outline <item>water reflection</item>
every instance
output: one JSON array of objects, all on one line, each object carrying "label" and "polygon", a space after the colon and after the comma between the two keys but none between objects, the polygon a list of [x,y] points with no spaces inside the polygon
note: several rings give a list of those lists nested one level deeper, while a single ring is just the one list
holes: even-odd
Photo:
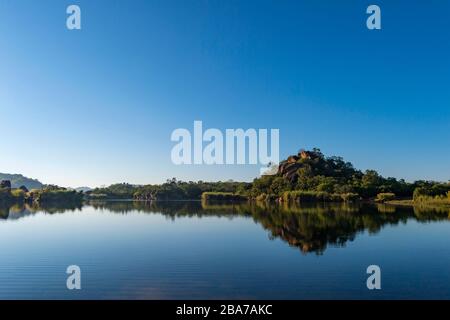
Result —
[{"label": "water reflection", "polygon": [[10,207],[0,205],[0,219],[9,220],[15,220],[29,216],[40,212],[48,214],[55,214],[68,212],[81,211],[83,205],[71,204],[58,204],[57,206],[53,205],[24,204],[17,204]]},{"label": "water reflection", "polygon": [[[181,217],[249,217],[268,231],[271,239],[280,239],[304,253],[322,254],[329,245],[336,246],[345,246],[347,242],[354,240],[358,233],[365,231],[374,234],[378,232],[385,226],[405,223],[410,219],[422,223],[450,219],[450,208],[414,207],[402,207],[386,205],[351,204],[280,205],[272,205],[264,203],[211,204],[194,201],[190,202],[182,201],[160,202],[110,201],[101,202],[97,201],[86,204],[96,209],[119,214],[126,214],[132,211],[147,214],[162,214],[168,218],[174,220]],[[18,205],[11,207],[0,207],[0,219],[14,220],[41,212],[48,214],[56,214],[81,210],[83,206],[43,206]]]}]

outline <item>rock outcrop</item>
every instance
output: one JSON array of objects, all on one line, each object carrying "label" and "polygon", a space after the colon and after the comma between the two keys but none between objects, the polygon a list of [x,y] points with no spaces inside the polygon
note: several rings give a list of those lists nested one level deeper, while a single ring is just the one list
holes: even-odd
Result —
[{"label": "rock outcrop", "polygon": [[291,182],[295,182],[297,175],[297,170],[301,168],[302,167],[302,163],[284,161],[286,162],[281,163],[278,170],[278,174],[287,179]]},{"label": "rock outcrop", "polygon": [[316,159],[316,158],[320,157],[320,154],[314,150],[312,151],[306,151],[303,149],[299,151],[297,155],[292,155],[287,158],[287,160],[281,162],[278,168],[278,175],[283,177],[287,179],[292,183],[297,180],[297,172],[303,165],[303,161]]}]

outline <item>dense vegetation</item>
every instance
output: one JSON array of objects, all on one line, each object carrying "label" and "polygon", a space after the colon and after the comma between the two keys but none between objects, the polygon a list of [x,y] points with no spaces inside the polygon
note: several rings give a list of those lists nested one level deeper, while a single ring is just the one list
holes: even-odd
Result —
[{"label": "dense vegetation", "polygon": [[360,200],[360,196],[355,193],[347,193],[339,194],[333,193],[331,194],[327,192],[323,191],[310,191],[296,190],[294,191],[285,191],[281,196],[281,200],[285,202],[302,202],[300,203],[309,202],[342,202],[340,201],[351,202]]},{"label": "dense vegetation", "polygon": [[118,184],[114,184],[108,187],[97,188],[85,193],[92,199],[132,199],[135,193],[138,189],[138,187],[127,183],[122,183]]},{"label": "dense vegetation", "polygon": [[386,193],[381,193],[377,194],[375,201],[384,203],[390,201],[395,200],[396,196],[394,193],[389,193],[390,192]]},{"label": "dense vegetation", "polygon": [[413,183],[409,183],[402,179],[398,180],[392,177],[385,178],[373,170],[362,171],[355,169],[351,163],[345,161],[340,157],[325,157],[318,148],[311,151],[301,151],[295,156],[291,156],[280,164],[277,174],[264,176],[254,180],[250,189],[244,193],[250,197],[257,199],[272,199],[313,201],[311,200],[324,201],[354,200],[360,197],[364,199],[376,199],[381,202],[392,200],[396,198],[410,198],[419,199],[419,194],[424,201],[428,197],[439,198],[447,198],[447,194],[450,190],[450,184],[430,181],[417,181]]},{"label": "dense vegetation", "polygon": [[230,192],[204,192],[202,195],[202,200],[205,201],[240,201],[247,200],[247,197],[237,194]]},{"label": "dense vegetation", "polygon": [[441,205],[446,205],[450,206],[450,191],[447,191],[445,195],[441,193],[433,194],[432,192],[430,195],[429,189],[421,187],[418,187],[414,192],[413,199],[414,203],[419,204]]},{"label": "dense vegetation", "polygon": [[[195,200],[206,199],[224,200],[249,199],[260,201],[299,202],[352,202],[363,199],[368,199],[380,202],[387,202],[400,199],[413,199],[415,203],[446,204],[450,205],[450,183],[427,181],[418,181],[411,183],[391,177],[385,178],[373,170],[360,171],[354,168],[352,164],[339,157],[326,157],[318,148],[311,151],[301,150],[297,155],[293,155],[281,162],[276,173],[272,175],[264,175],[258,178],[254,179],[252,183],[229,181],[223,182],[214,182],[194,181],[184,182],[173,178],[161,184],[139,186],[125,183],[115,184],[108,187],[98,188],[84,192],[84,196],[89,199],[131,199],[148,201],[155,200]],[[72,191],[54,186],[43,186],[39,183],[42,188],[28,192],[26,186],[17,187],[9,183],[9,189],[0,187],[0,201],[6,202],[31,201],[43,202],[50,201],[81,201],[83,196],[81,192]],[[19,175],[7,175],[15,178],[16,185],[24,177]]]},{"label": "dense vegetation", "polygon": [[229,181],[225,182],[187,182],[179,181],[174,178],[162,184],[139,186],[123,183],[95,189],[86,193],[90,199],[125,199],[148,200],[197,200],[202,198],[202,194],[208,192],[203,199],[220,198],[240,197],[262,201],[315,202],[352,202],[362,199],[370,199],[380,202],[387,202],[396,199],[412,199],[423,202],[431,201],[436,202],[449,202],[447,195],[450,190],[450,184],[430,181],[418,181],[411,183],[391,177],[385,178],[373,170],[367,170],[363,172],[354,168],[352,164],[339,157],[325,157],[318,148],[311,151],[302,150],[296,155],[291,156],[286,160],[281,162],[275,175],[265,175],[256,179],[251,183]]},{"label": "dense vegetation", "polygon": [[21,188],[10,188],[10,182],[2,181],[0,185],[0,204],[31,203],[49,204],[50,203],[81,203],[83,199],[83,193],[55,186],[45,186],[41,189],[35,189],[28,191],[26,187],[22,186]]},{"label": "dense vegetation", "polygon": [[33,190],[27,194],[28,199],[34,202],[41,203],[78,203],[82,202],[83,198],[83,193],[55,186],[47,186],[40,190]]},{"label": "dense vegetation", "polygon": [[224,182],[206,182],[202,181],[194,182],[191,181],[187,182],[180,181],[173,178],[160,185],[152,185],[136,186],[128,184],[116,184],[106,188],[98,188],[86,193],[90,199],[129,199],[144,200],[148,201],[153,200],[199,200],[204,192],[243,193],[244,190],[250,188],[251,184],[247,183],[230,181]]}]

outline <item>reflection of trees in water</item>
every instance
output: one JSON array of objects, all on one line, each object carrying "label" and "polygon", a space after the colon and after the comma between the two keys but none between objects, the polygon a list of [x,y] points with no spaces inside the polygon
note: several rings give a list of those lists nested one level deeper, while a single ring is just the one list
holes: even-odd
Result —
[{"label": "reflection of trees in water", "polygon": [[[450,218],[450,208],[411,207],[391,206],[383,204],[374,205],[362,204],[338,204],[278,205],[262,203],[256,203],[214,204],[197,201],[142,202],[138,201],[96,201],[87,204],[95,209],[122,214],[133,212],[148,214],[161,214],[171,219],[186,217],[195,217],[199,218],[212,216],[217,217],[250,217],[270,233],[270,238],[282,240],[306,253],[313,252],[317,254],[323,253],[328,245],[343,246],[349,241],[353,241],[358,233],[366,231],[373,234],[379,232],[385,225],[396,225],[400,223],[406,223],[409,218],[423,223],[448,219]],[[82,209],[76,206],[57,207],[19,206],[6,209],[0,207],[0,218],[6,219],[17,218],[40,211],[52,214]]]},{"label": "reflection of trees in water", "polygon": [[274,210],[260,209],[255,211],[255,220],[259,222],[265,228],[270,231],[273,238],[279,238],[289,243],[289,245],[297,247],[303,252],[315,252],[319,254],[323,252],[328,245],[343,246],[349,241],[353,241],[357,233],[367,230],[371,233],[376,233],[386,224],[397,223],[401,221],[406,221],[407,217],[403,214],[395,215],[386,215],[377,211],[376,207],[370,206],[330,205],[317,205],[304,207],[296,206],[288,207],[284,206]]},{"label": "reflection of trees in water", "polygon": [[357,234],[364,231],[374,234],[378,232],[386,225],[396,225],[400,223],[406,223],[409,218],[423,223],[448,219],[450,210],[444,209],[421,208],[401,207],[382,205],[377,206],[364,204],[360,205],[323,204],[310,206],[284,206],[273,209],[268,208],[255,211],[253,215],[255,220],[271,232],[272,237],[282,239],[291,245],[299,248],[303,252],[314,252],[318,254],[323,253],[328,245],[343,246],[349,241],[353,241]]},{"label": "reflection of trees in water", "polygon": [[240,216],[252,217],[254,221],[269,231],[272,239],[278,238],[299,249],[304,253],[313,252],[320,254],[324,252],[328,245],[343,246],[349,241],[353,241],[358,233],[366,231],[372,234],[379,232],[385,225],[395,225],[401,223],[406,223],[408,219],[414,219],[421,222],[437,221],[449,218],[450,209],[417,208],[392,206],[381,204],[377,205],[353,204],[339,204],[275,205],[262,202],[250,203],[227,204],[192,202],[131,202],[121,203],[108,202],[93,204],[96,208],[106,208],[111,211],[125,213],[131,210],[148,213],[160,213],[174,219],[178,217],[227,216],[227,217]]},{"label": "reflection of trees in water", "polygon": [[159,213],[172,219],[184,217],[195,217],[199,218],[208,216],[227,217],[242,216],[244,212],[242,208],[246,206],[246,203],[236,204],[219,204],[207,205],[199,201],[153,201],[149,202],[141,201],[92,201],[88,204],[97,210],[107,210],[115,213],[126,214],[132,211],[143,213]]},{"label": "reflection of trees in water", "polygon": [[74,211],[82,209],[82,205],[78,204],[53,204],[39,205],[35,203],[31,204],[17,204],[10,207],[0,206],[0,219],[16,220],[39,212],[50,214],[65,213],[69,211]]},{"label": "reflection of trees in water", "polygon": [[421,221],[429,221],[429,222],[443,219],[446,215],[447,219],[450,219],[450,208],[440,207],[419,206],[415,206],[414,209],[414,214],[420,222]]},{"label": "reflection of trees in water", "polygon": [[0,219],[7,219],[9,215],[9,207],[0,206]]}]

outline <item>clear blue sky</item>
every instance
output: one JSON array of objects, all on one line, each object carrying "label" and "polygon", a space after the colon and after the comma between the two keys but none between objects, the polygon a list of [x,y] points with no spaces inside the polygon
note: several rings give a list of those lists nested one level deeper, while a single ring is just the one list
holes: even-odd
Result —
[{"label": "clear blue sky", "polygon": [[[0,172],[17,173],[64,186],[98,186],[116,182],[157,183],[174,176],[186,180],[251,180],[259,171],[259,166],[176,166],[171,163],[171,132],[177,128],[192,128],[193,120],[201,120],[207,128],[280,128],[281,158],[304,148],[319,147],[326,155],[341,155],[362,170],[372,168],[384,175],[408,179],[450,180],[450,88],[450,1],[342,1],[230,0],[128,1],[0,0]],[[370,31],[365,27],[366,7],[377,3],[382,9],[382,31]],[[77,3],[82,9],[82,31],[66,30],[66,6]]]}]

